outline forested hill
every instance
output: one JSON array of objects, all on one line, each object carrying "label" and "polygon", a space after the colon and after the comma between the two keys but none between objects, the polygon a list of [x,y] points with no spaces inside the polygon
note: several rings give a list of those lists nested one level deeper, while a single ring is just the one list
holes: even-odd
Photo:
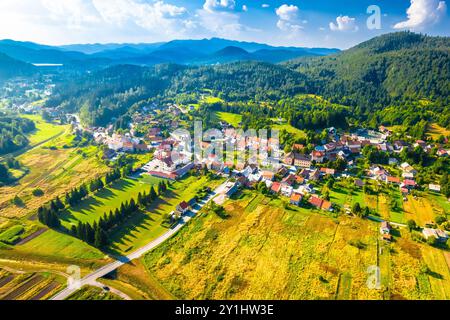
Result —
[{"label": "forested hill", "polygon": [[450,82],[450,51],[449,38],[430,37],[407,32],[402,32],[382,36],[368,41],[337,55],[319,58],[304,58],[281,65],[258,62],[240,62],[211,66],[182,66],[170,64],[151,67],[142,67],[125,65],[109,68],[68,82],[58,87],[53,97],[46,103],[50,107],[62,106],[72,110],[81,110],[82,119],[90,125],[104,125],[114,117],[121,116],[133,106],[147,103],[154,99],[174,98],[178,94],[202,93],[206,88],[214,95],[229,101],[248,101],[271,102],[275,104],[282,99],[292,98],[299,94],[307,93],[318,94],[335,103],[352,107],[351,114],[355,121],[369,123],[373,126],[380,123],[389,124],[402,124],[409,128],[422,121],[434,121],[446,127],[450,126],[449,102]]},{"label": "forested hill", "polygon": [[34,66],[27,63],[16,60],[4,54],[0,53],[0,83],[3,81],[13,77],[22,76],[29,76],[35,73],[36,69]]},{"label": "forested hill", "polygon": [[288,62],[284,65],[289,68],[308,75],[308,81],[314,92],[344,104],[366,108],[371,106],[384,107],[394,103],[400,103],[411,100],[427,99],[449,103],[450,81],[450,37],[433,37],[407,32],[399,32],[381,36],[360,44],[355,47],[332,56],[315,58],[304,58]]},{"label": "forested hill", "polygon": [[302,74],[284,67],[267,63],[249,62],[237,62],[235,63],[213,66],[191,67],[168,64],[151,67],[141,67],[129,65],[116,66],[60,85],[56,89],[54,94],[47,102],[47,107],[54,107],[61,106],[67,110],[80,110],[82,118],[86,123],[93,125],[103,125],[110,121],[112,117],[117,117],[128,111],[134,104],[157,97],[166,98],[182,93],[200,92],[205,89],[212,90],[213,94],[230,101],[255,99],[260,101],[267,100],[275,101],[283,97],[287,97],[310,90],[306,86],[305,78]]}]

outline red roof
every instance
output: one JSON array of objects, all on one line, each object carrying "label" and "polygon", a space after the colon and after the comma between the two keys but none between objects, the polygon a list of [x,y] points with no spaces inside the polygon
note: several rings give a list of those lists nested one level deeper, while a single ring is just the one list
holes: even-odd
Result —
[{"label": "red roof", "polygon": [[313,196],[309,199],[309,203],[314,206],[320,208],[322,207],[323,201],[323,200],[317,197]]},{"label": "red roof", "polygon": [[400,183],[400,178],[396,177],[388,176],[387,179],[388,182],[396,183]]},{"label": "red roof", "polygon": [[271,189],[272,191],[277,193],[280,192],[281,188],[281,183],[277,182],[274,182],[272,185]]},{"label": "red roof", "polygon": [[406,179],[405,179],[403,183],[407,186],[416,186],[416,182],[414,180]]},{"label": "red roof", "polygon": [[291,201],[296,202],[300,202],[302,198],[302,195],[298,193],[293,193],[291,197]]},{"label": "red roof", "polygon": [[321,207],[324,210],[330,210],[332,206],[332,203],[328,201],[326,201],[324,200]]},{"label": "red roof", "polygon": [[187,202],[184,201],[180,203],[179,206],[182,210],[185,210],[189,208],[189,206]]}]

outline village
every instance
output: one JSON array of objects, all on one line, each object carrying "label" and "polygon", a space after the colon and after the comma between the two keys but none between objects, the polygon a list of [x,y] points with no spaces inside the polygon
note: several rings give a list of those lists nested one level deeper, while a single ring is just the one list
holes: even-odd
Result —
[{"label": "village", "polygon": [[[229,179],[227,187],[217,199],[218,204],[222,204],[225,198],[229,197],[240,188],[257,189],[262,188],[272,195],[286,198],[293,206],[307,206],[325,212],[333,212],[341,210],[347,214],[352,214],[351,208],[341,208],[321,194],[317,184],[332,179],[353,178],[355,188],[364,188],[368,181],[399,188],[405,202],[408,195],[419,189],[440,193],[441,187],[438,182],[421,185],[417,182],[418,170],[407,162],[401,162],[399,155],[405,150],[420,148],[426,153],[436,152],[436,157],[448,157],[449,151],[440,146],[420,140],[411,143],[391,138],[393,132],[381,125],[377,131],[358,128],[349,133],[340,132],[334,128],[327,128],[328,138],[324,144],[314,146],[311,152],[306,153],[304,144],[294,144],[283,149],[289,152],[278,150],[279,141],[271,138],[265,139],[249,136],[241,136],[238,130],[226,123],[221,123],[222,144],[231,143],[248,154],[255,150],[262,150],[271,156],[267,158],[264,154],[251,157],[244,162],[222,160],[214,148],[214,141],[201,141],[202,157],[194,161],[192,141],[183,136],[169,131],[179,126],[178,116],[189,111],[175,105],[169,105],[161,118],[161,109],[154,105],[143,110],[147,117],[140,114],[134,116],[128,132],[114,132],[113,127],[86,129],[91,131],[96,143],[104,145],[107,149],[106,155],[113,160],[122,153],[153,153],[152,160],[140,168],[140,173],[174,181],[180,179],[193,169],[213,172]],[[368,146],[379,152],[390,155],[385,166],[373,163],[359,175],[355,173],[359,160],[364,158],[364,149]],[[447,231],[426,227],[422,233],[426,239],[433,237],[444,243],[448,238]],[[384,220],[381,235],[387,241],[391,241],[388,222]],[[188,200],[179,204],[178,214],[183,214],[189,206]],[[137,134],[139,129],[144,123],[145,135]],[[81,126],[75,118],[74,127],[80,131]],[[339,166],[327,167],[330,163],[339,163]]]}]

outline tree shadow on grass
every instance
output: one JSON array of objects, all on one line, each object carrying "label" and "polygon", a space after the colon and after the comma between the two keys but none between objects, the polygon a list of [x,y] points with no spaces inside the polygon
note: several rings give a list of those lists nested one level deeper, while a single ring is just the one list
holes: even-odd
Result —
[{"label": "tree shadow on grass", "polygon": [[133,185],[134,184],[127,180],[123,180],[123,179],[119,181],[112,184],[109,188],[111,189],[118,190],[122,190],[127,189],[133,186]]},{"label": "tree shadow on grass", "polygon": [[442,280],[444,279],[443,275],[440,274],[440,273],[430,270],[426,272],[428,273],[427,274],[432,277],[437,279]]},{"label": "tree shadow on grass", "polygon": [[96,197],[99,198],[107,200],[115,197],[115,195],[110,189],[106,189],[106,188],[100,191],[95,194]]}]

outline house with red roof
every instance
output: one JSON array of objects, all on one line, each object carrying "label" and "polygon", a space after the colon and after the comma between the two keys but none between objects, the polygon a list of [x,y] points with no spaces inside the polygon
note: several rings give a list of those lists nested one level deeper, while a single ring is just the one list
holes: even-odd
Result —
[{"label": "house with red roof", "polygon": [[280,182],[274,182],[271,187],[271,191],[276,194],[278,194],[281,190],[282,186]]},{"label": "house with red roof", "polygon": [[178,205],[176,209],[178,209],[176,210],[182,214],[186,213],[189,209],[189,204],[186,202],[184,201],[182,202]]},{"label": "house with red roof", "polygon": [[291,196],[290,203],[294,205],[299,206],[303,197],[304,196],[299,193],[295,193],[294,191]]}]

